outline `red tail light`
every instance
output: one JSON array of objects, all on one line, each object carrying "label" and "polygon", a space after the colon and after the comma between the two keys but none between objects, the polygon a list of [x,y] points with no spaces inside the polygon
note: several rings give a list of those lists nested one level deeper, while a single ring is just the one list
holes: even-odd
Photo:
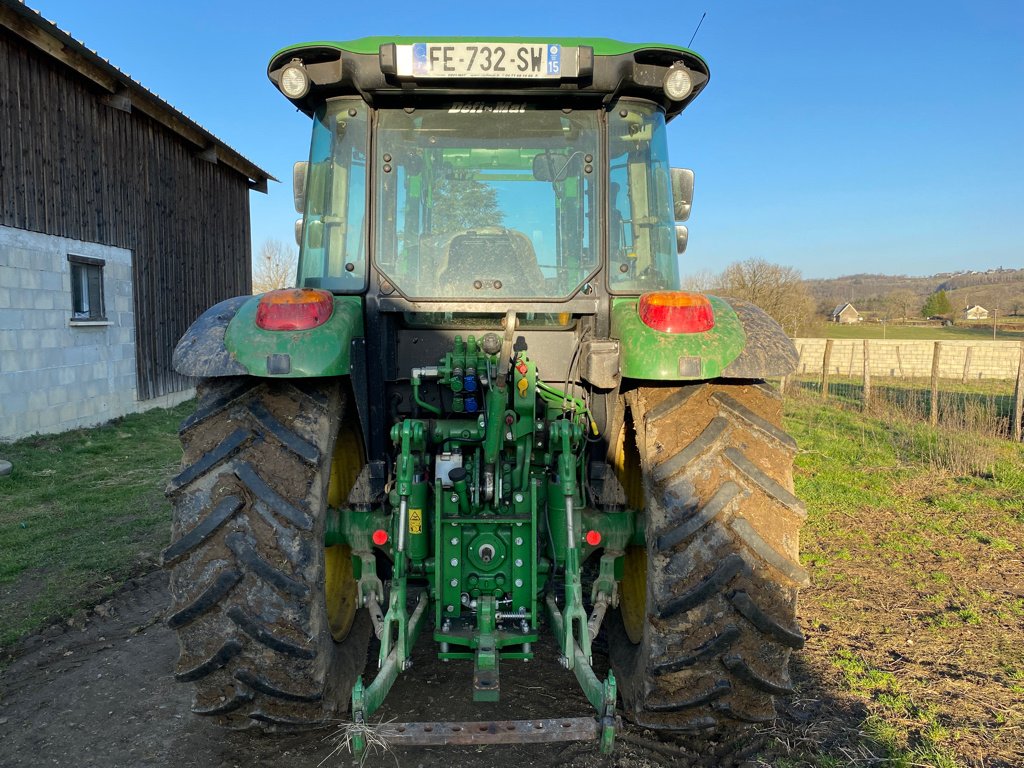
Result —
[{"label": "red tail light", "polygon": [[656,330],[668,333],[695,333],[710,330],[714,325],[714,314],[710,301],[704,295],[675,291],[659,291],[645,294],[641,297],[638,306],[638,312],[641,319],[646,325]]},{"label": "red tail light", "polygon": [[314,289],[284,289],[268,292],[262,296],[257,307],[256,324],[264,330],[279,331],[290,331],[310,329],[321,325],[329,319],[333,311],[334,301],[330,292]]}]

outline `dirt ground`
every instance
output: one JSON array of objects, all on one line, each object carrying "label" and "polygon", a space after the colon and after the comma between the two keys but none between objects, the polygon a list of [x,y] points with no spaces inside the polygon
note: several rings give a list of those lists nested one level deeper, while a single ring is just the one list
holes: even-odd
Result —
[{"label": "dirt ground", "polygon": [[[0,765],[10,768],[36,766],[172,767],[287,766],[294,768],[352,765],[350,756],[331,756],[330,732],[266,736],[250,732],[226,732],[189,712],[190,688],[174,682],[170,673],[178,652],[174,635],[161,623],[168,602],[166,575],[156,572],[132,580],[112,599],[67,625],[56,625],[22,642],[14,651],[14,658],[0,674]],[[591,711],[573,676],[554,663],[554,645],[537,647],[539,659],[516,669],[510,661],[502,666],[502,703],[476,706],[471,700],[470,664],[441,664],[421,642],[414,657],[414,669],[398,681],[379,715],[385,720],[467,720],[583,716]],[[593,743],[570,743],[512,746],[411,748],[369,757],[365,765],[421,767],[444,764],[453,768],[504,766],[539,766],[649,768],[662,765],[687,766],[772,765],[768,755],[753,756],[766,737],[697,754],[693,744],[659,742],[652,735],[627,726],[620,734],[614,756],[602,759]]]},{"label": "dirt ground", "polygon": [[[1,767],[82,766],[161,768],[280,766],[307,768],[354,765],[350,755],[330,755],[334,746],[329,731],[282,735],[224,731],[189,712],[191,688],[173,681],[171,673],[177,654],[176,638],[162,623],[168,602],[166,575],[158,571],[129,581],[110,601],[18,643],[0,674],[0,763]],[[854,599],[848,587],[836,583],[809,588],[801,604],[800,621],[808,637],[807,648],[793,655],[792,672],[796,694],[780,702],[777,722],[730,745],[710,745],[694,740],[659,741],[654,735],[626,724],[618,735],[614,756],[602,758],[594,744],[584,742],[510,746],[407,748],[368,757],[365,766],[480,768],[541,767],[678,768],[796,768],[800,766],[867,766],[890,763],[880,745],[864,735],[871,716],[862,697],[850,696],[830,655],[845,647],[870,658],[890,647],[889,663],[879,656],[880,668],[898,671],[923,654],[921,672],[905,682],[917,700],[951,700],[958,717],[944,715],[965,766],[972,768],[1019,768],[1024,762],[1016,720],[1008,720],[999,728],[978,728],[977,722],[994,722],[977,708],[1017,709],[1004,684],[982,680],[976,670],[992,669],[992,659],[953,658],[923,644],[920,632],[915,645],[900,643],[901,653],[892,653],[893,634],[911,633],[886,606],[881,591],[872,590],[873,600]],[[502,702],[478,706],[471,701],[470,664],[438,662],[422,638],[414,655],[414,668],[399,679],[379,714],[384,721],[517,719],[590,715],[590,709],[573,676],[555,663],[556,650],[550,640],[537,644],[538,660],[521,666],[508,662],[502,665]],[[838,598],[849,626],[837,626],[827,605]],[[960,636],[960,640],[982,649],[999,638]],[[961,764],[927,759],[906,764],[929,766]],[[594,664],[602,674],[608,661],[597,651]]]}]

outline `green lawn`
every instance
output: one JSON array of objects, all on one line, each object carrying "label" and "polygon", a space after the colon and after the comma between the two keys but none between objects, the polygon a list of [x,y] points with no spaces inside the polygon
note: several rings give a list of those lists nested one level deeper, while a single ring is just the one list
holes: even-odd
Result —
[{"label": "green lawn", "polygon": [[29,438],[0,446],[0,455],[13,463],[13,473],[0,481],[0,648],[50,621],[68,617],[79,608],[95,604],[134,573],[152,568],[170,533],[170,508],[161,492],[169,476],[176,471],[181,454],[176,432],[178,424],[193,407],[191,400],[173,409],[158,409],[142,414],[132,415],[97,428]]},{"label": "green lawn", "polygon": [[[897,339],[938,341],[959,339],[984,340],[993,340],[992,326],[954,326],[950,327],[897,325],[866,322],[846,325],[835,323],[825,324],[823,333],[826,338],[845,339]],[[995,337],[996,340],[1011,341],[1024,341],[1024,326],[1017,326],[1021,329],[1010,331],[1000,326]]]}]

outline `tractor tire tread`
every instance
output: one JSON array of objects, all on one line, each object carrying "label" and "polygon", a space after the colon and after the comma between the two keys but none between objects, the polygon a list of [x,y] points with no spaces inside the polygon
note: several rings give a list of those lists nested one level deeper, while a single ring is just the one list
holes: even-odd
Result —
[{"label": "tractor tire tread", "polygon": [[656,547],[659,552],[664,552],[675,547],[682,542],[690,538],[711,521],[719,517],[732,503],[736,498],[745,492],[734,482],[726,481],[720,487],[713,497],[701,508],[673,529],[657,538]]},{"label": "tractor tire tread", "polygon": [[801,649],[805,643],[805,637],[799,629],[789,628],[780,623],[759,607],[755,601],[745,592],[740,591],[730,596],[730,601],[742,615],[762,633],[773,637],[779,642],[793,649]]},{"label": "tractor tire tread", "polygon": [[809,581],[795,553],[806,509],[791,491],[796,442],[781,428],[781,401],[777,393],[756,381],[715,381],[692,385],[655,385],[628,390],[623,396],[627,410],[626,435],[633,434],[643,480],[647,548],[646,619],[639,642],[631,641],[620,612],[611,613],[609,648],[626,715],[640,725],[661,732],[689,731],[696,722],[719,737],[730,738],[746,724],[770,722],[775,716],[774,698],[793,692],[788,666],[790,652],[804,643],[796,619],[796,592]]},{"label": "tractor tire tread", "polygon": [[322,693],[307,694],[290,692],[280,688],[270,682],[247,669],[239,669],[234,672],[233,677],[254,691],[287,701],[306,702],[316,702],[321,700]]},{"label": "tractor tire tread", "polygon": [[779,695],[787,695],[793,693],[792,684],[788,681],[779,683],[759,675],[738,655],[723,656],[723,663],[735,676],[768,693]]},{"label": "tractor tire tread", "polygon": [[217,606],[243,577],[241,572],[234,570],[225,570],[220,573],[212,584],[204,590],[190,603],[168,617],[165,624],[172,629],[177,629],[190,623]]},{"label": "tractor tire tread", "polygon": [[655,703],[649,702],[645,704],[645,711],[660,713],[677,712],[711,703],[732,691],[732,684],[727,680],[717,680],[710,689],[688,700]]},{"label": "tractor tire tread", "polygon": [[168,564],[180,559],[190,553],[209,539],[243,506],[244,502],[239,497],[231,495],[221,499],[206,517],[201,520],[196,526],[165,549],[161,555],[162,563]]},{"label": "tractor tire tread", "polygon": [[309,593],[309,586],[301,582],[291,578],[262,558],[248,543],[243,535],[236,532],[225,537],[225,543],[235,556],[238,561],[257,576],[282,591],[304,599]]},{"label": "tractor tire tread", "polygon": [[803,503],[793,494],[761,470],[738,449],[730,447],[725,450],[725,455],[735,468],[769,497],[796,515],[802,520],[806,520],[807,512]]},{"label": "tractor tire tread", "polygon": [[692,442],[683,450],[656,466],[652,474],[655,481],[661,482],[693,464],[716,445],[725,432],[729,425],[728,419],[716,416],[702,432],[700,436]]},{"label": "tractor tire tread", "polygon": [[674,597],[659,608],[658,617],[663,620],[668,619],[682,612],[688,611],[705,602],[714,595],[722,591],[725,586],[738,574],[748,567],[740,555],[734,553],[727,556],[713,572],[698,584],[681,595]]},{"label": "tractor tire tread", "polygon": [[243,650],[239,641],[231,639],[226,642],[208,658],[193,668],[175,673],[175,679],[181,682],[193,682],[209,675],[223,667]]},{"label": "tractor tire tread", "polygon": [[279,494],[266,482],[249,462],[241,461],[235,466],[234,473],[250,492],[274,512],[288,522],[304,531],[310,531],[313,526],[313,520],[308,514],[285,499]]},{"label": "tractor tire tread", "polygon": [[808,573],[799,564],[792,561],[774,547],[760,535],[755,527],[746,518],[736,515],[729,522],[729,526],[746,545],[768,564],[787,578],[796,586],[805,587],[811,582]]},{"label": "tractor tire tread", "polygon": [[175,679],[194,684],[193,711],[231,727],[291,728],[322,724],[346,709],[351,688],[365,664],[371,623],[360,613],[348,638],[336,643],[330,633],[322,584],[324,568],[323,542],[330,464],[345,402],[344,387],[337,379],[284,381],[245,378],[201,381],[197,412],[180,433],[184,450],[182,469],[167,490],[175,509],[172,542],[162,555],[169,571],[172,606],[167,623],[177,632],[180,652]]},{"label": "tractor tire tread", "polygon": [[720,632],[707,641],[691,651],[688,655],[654,665],[651,669],[652,674],[657,675],[669,674],[693,666],[703,659],[728,649],[741,633],[740,629],[735,625],[728,625]]},{"label": "tractor tire tread", "polygon": [[745,422],[763,435],[777,442],[781,447],[790,452],[795,453],[797,449],[796,441],[786,432],[741,403],[731,395],[720,391],[715,393],[714,399],[732,415]]}]

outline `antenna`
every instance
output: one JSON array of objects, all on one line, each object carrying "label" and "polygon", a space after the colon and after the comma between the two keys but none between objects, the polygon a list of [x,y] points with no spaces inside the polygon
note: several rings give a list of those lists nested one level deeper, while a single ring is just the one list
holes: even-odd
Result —
[{"label": "antenna", "polygon": [[692,45],[693,41],[703,22],[703,21],[707,14],[706,10],[702,15],[700,20],[696,28],[687,45],[687,49]]}]

